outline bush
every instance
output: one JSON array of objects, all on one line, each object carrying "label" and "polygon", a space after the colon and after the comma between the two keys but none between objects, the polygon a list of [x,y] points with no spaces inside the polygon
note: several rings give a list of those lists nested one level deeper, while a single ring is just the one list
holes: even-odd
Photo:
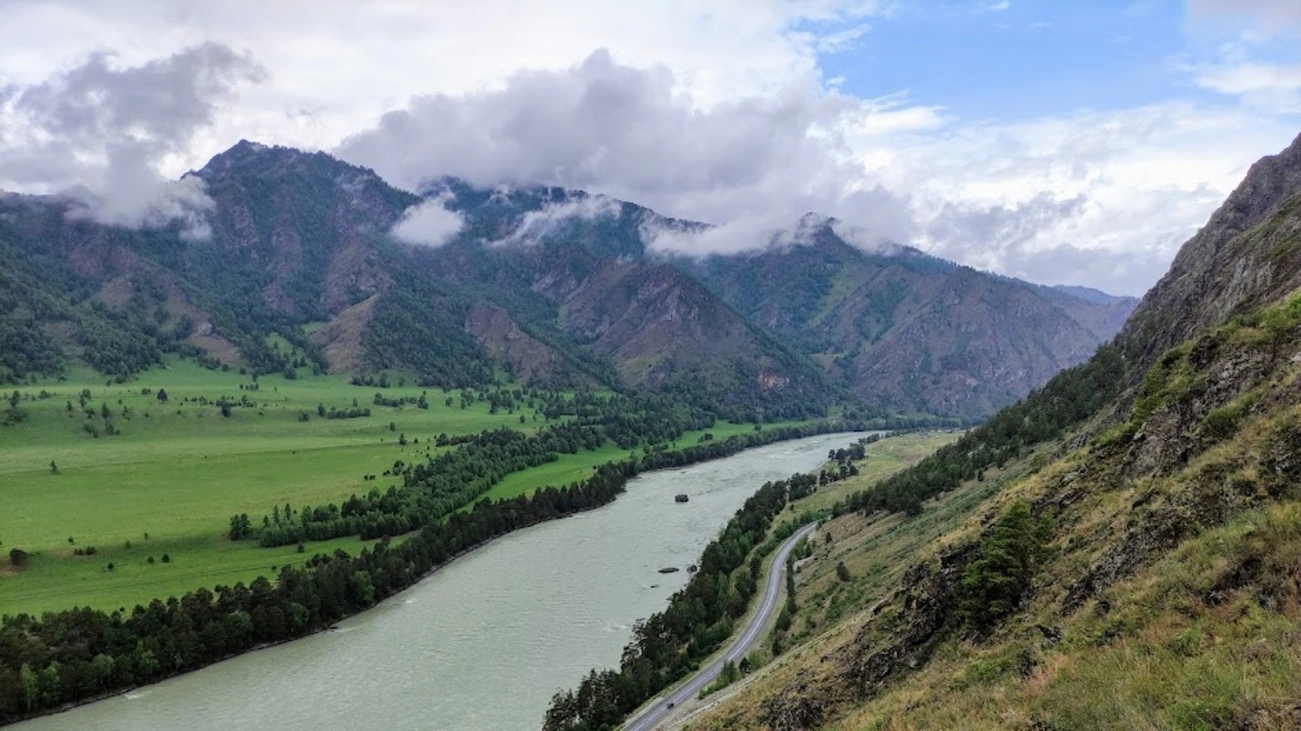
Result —
[{"label": "bush", "polygon": [[844,582],[850,581],[852,577],[848,569],[845,565],[843,560],[836,565],[836,574],[839,581]]}]

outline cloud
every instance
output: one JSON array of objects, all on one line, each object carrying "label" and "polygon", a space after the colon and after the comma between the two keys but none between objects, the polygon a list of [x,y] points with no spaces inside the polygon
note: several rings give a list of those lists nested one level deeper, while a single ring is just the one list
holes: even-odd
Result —
[{"label": "cloud", "polygon": [[723,234],[748,235],[763,228],[755,218],[786,226],[808,210],[834,214],[871,228],[883,220],[893,226],[885,235],[904,234],[902,202],[876,188],[852,163],[841,130],[850,124],[884,134],[934,127],[936,114],[932,110],[906,108],[899,99],[866,103],[824,90],[812,81],[793,85],[770,97],[746,97],[701,110],[678,86],[675,76],[665,68],[638,69],[618,63],[607,51],[596,51],[580,64],[563,70],[520,72],[495,90],[457,96],[441,94],[414,98],[406,108],[385,114],[375,127],[347,139],[337,151],[343,158],[373,168],[385,178],[410,188],[446,173],[485,187],[506,183],[544,183],[591,190],[652,207],[665,215],[730,225],[699,240],[696,245],[722,251],[744,245]]},{"label": "cloud", "polygon": [[0,185],[37,192],[65,193],[78,202],[77,213],[104,223],[135,227],[161,225],[172,219],[182,219],[191,235],[205,236],[204,212],[212,205],[197,177],[167,182],[158,168],[170,156],[185,153],[196,134],[213,123],[219,103],[229,99],[238,84],[259,80],[265,73],[249,58],[218,44],[205,44],[133,67],[118,68],[109,54],[95,53],[78,66],[31,85],[7,87],[0,91]]},{"label": "cloud", "polygon": [[[918,233],[911,243],[939,257],[1036,281],[1087,284],[1121,294],[1140,294],[1160,276],[1174,254],[1237,184],[1259,154],[1283,149],[1297,133],[1287,119],[1269,118],[1252,110],[1179,102],[1110,111],[1083,110],[1074,114],[1018,121],[957,124],[938,134],[891,135],[880,139],[852,140],[865,167],[874,168],[886,190],[906,191]],[[1051,251],[1088,251],[1097,261],[1086,268],[1078,257],[1067,257],[1055,264]]]},{"label": "cloud", "polygon": [[1273,32],[1279,32],[1285,29],[1295,30],[1301,27],[1301,4],[1293,0],[1188,0],[1188,9],[1194,16],[1213,17],[1231,16],[1246,19],[1261,29]]},{"label": "cloud", "polygon": [[1239,97],[1248,106],[1280,114],[1301,114],[1301,64],[1274,64],[1258,62],[1242,61],[1203,66],[1192,68],[1195,83],[1204,88],[1226,95]]},{"label": "cloud", "polygon": [[[744,252],[788,241],[803,213],[814,212],[837,218],[858,245],[873,250],[885,241],[909,244],[961,263],[1040,281],[1087,284],[1126,294],[1139,294],[1160,276],[1180,244],[1194,233],[1260,154],[1282,148],[1296,133],[1287,120],[1262,116],[1250,109],[1178,101],[1110,111],[1089,111],[1017,121],[963,121],[896,96],[864,101],[813,85],[795,85],[774,96],[741,99],[700,110],[665,69],[635,69],[597,52],[581,64],[561,71],[520,73],[490,92],[420,97],[342,145],[341,154],[405,185],[448,172],[488,187],[501,182],[544,182],[593,190],[649,206],[666,215],[716,224],[703,229],[648,225],[643,236],[653,250],[693,255]],[[1097,259],[1086,266],[1083,251]]]},{"label": "cloud", "polygon": [[1045,230],[1064,221],[1077,217],[1083,209],[1087,199],[1083,194],[1069,199],[1060,200],[1047,193],[1041,193],[1029,200],[1012,206],[998,205],[983,207],[946,202],[929,223],[926,234],[932,240],[948,242],[962,241],[963,245],[984,253],[994,260],[1002,259],[1005,251],[1018,251]]},{"label": "cloud", "polygon": [[391,235],[401,242],[416,246],[438,247],[444,245],[459,233],[465,227],[465,221],[462,215],[458,212],[447,209],[446,205],[451,199],[450,195],[444,194],[421,202],[406,209],[401,218],[392,228]]},{"label": "cloud", "polygon": [[643,223],[640,233],[649,250],[659,253],[701,257],[714,254],[729,255],[762,250],[771,246],[800,241],[791,229],[791,220],[774,214],[742,216],[719,225],[701,226],[684,225],[677,221],[654,220]]},{"label": "cloud", "polygon": [[877,231],[815,213],[807,213],[794,222],[775,214],[745,216],[716,226],[704,226],[660,218],[654,218],[643,222],[640,233],[649,250],[660,253],[700,257],[712,255],[732,255],[760,251],[774,247],[786,247],[812,244],[816,233],[827,226],[846,243],[866,251],[892,254],[898,250],[897,240],[892,240]]},{"label": "cloud", "polygon": [[708,106],[739,96],[765,95],[796,80],[818,74],[818,53],[852,43],[851,32],[894,3],[883,0],[653,0],[635,3],[581,0],[542,3],[496,0],[457,3],[402,0],[363,4],[350,0],[279,0],[269,3],[222,3],[182,0],[5,0],[0,33],[0,65],[5,77],[23,83],[39,83],[54,69],[76,64],[90,48],[114,48],[124,64],[140,64],[210,40],[250,52],[276,74],[241,97],[238,113],[222,118],[204,141],[209,146],[169,169],[175,176],[221,149],[221,142],[249,138],[326,150],[412,97],[435,90],[454,96],[495,88],[521,68],[559,71],[593,49],[604,47],[632,66],[668,68],[698,104]]},{"label": "cloud", "polygon": [[622,209],[622,202],[602,195],[593,195],[560,202],[546,204],[542,209],[527,212],[512,232],[505,238],[495,243],[503,245],[522,243],[535,243],[556,233],[568,222],[575,220],[591,221],[600,218],[620,216]]}]

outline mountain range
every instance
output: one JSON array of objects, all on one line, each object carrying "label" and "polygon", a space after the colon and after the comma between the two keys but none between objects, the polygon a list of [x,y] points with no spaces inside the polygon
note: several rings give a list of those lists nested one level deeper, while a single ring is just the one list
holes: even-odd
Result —
[{"label": "mountain range", "polygon": [[[431,387],[480,384],[505,375],[525,384],[643,389],[702,398],[729,417],[767,420],[806,417],[843,404],[870,414],[899,413],[978,418],[1020,398],[1063,368],[1082,362],[1115,333],[1137,302],[1081,288],[1040,286],[960,266],[902,245],[850,242],[836,220],[808,214],[780,241],[735,255],[684,256],[655,248],[656,235],[690,236],[708,230],[707,224],[670,219],[633,203],[556,187],[478,188],[453,177],[430,181],[418,194],[394,188],[371,171],[328,156],[242,141],[187,176],[201,180],[212,203],[196,230],[193,220],[140,230],[96,223],[69,197],[9,195],[0,197],[0,255],[13,264],[0,272],[0,376],[8,381],[57,372],[76,361],[123,380],[174,351],[216,366],[266,372],[304,369],[361,375],[387,370],[409,372]],[[432,224],[442,225],[435,240],[402,233]]]}]

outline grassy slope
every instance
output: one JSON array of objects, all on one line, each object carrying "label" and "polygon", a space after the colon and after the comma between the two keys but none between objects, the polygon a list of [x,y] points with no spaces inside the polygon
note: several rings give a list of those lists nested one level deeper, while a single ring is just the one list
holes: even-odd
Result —
[{"label": "grassy slope", "polygon": [[[868,551],[863,544],[881,531],[860,531],[855,515],[827,522],[814,538],[815,556],[798,568],[797,594],[803,620],[794,622],[792,641],[804,641],[812,625],[821,621],[829,603],[840,597],[819,593],[828,580],[835,580],[834,565],[845,556],[861,556],[846,561],[856,566],[859,559],[887,563],[890,558],[873,552],[884,550],[906,555],[927,540],[934,531],[910,525],[910,538],[894,542],[874,542]],[[945,432],[909,434],[892,437],[867,445],[865,459],[857,463],[860,475],[820,488],[816,493],[794,503],[773,525],[773,533],[782,525],[799,519],[808,512],[824,510],[841,498],[911,466],[941,447],[959,438],[961,432]],[[817,537],[829,533],[839,536],[835,553],[830,553],[824,538],[820,543]],[[757,659],[768,659],[769,645],[765,641]],[[863,583],[866,572],[856,571],[857,583]],[[941,525],[947,524],[947,512],[945,517],[935,522]],[[881,583],[878,576],[869,576],[875,584]]]},{"label": "grassy slope", "polygon": [[[1153,484],[1092,496],[1082,511],[1081,530],[1058,541],[1059,556],[1038,578],[1039,595],[985,641],[949,637],[935,648],[933,658],[917,673],[854,710],[828,728],[946,728],[998,729],[1007,727],[1165,729],[1296,728],[1295,699],[1301,696],[1301,606],[1296,568],[1301,551],[1301,503],[1293,497],[1238,514],[1226,524],[1209,529],[1104,592],[1105,602],[1090,601],[1081,610],[1063,615],[1062,594],[1078,577],[1088,555],[1081,536],[1124,523],[1137,496],[1152,489],[1177,493],[1195,489],[1194,471],[1227,464],[1254,450],[1261,433],[1300,413],[1295,408],[1290,415],[1278,414],[1244,431],[1235,442],[1206,455],[1195,468]],[[1070,461],[1013,487],[1007,498],[1036,496],[1079,463]],[[1061,632],[1061,641],[1046,639],[1039,626]]]},{"label": "grassy slope", "polygon": [[936,450],[960,437],[962,432],[952,431],[939,431],[895,436],[867,445],[865,459],[857,463],[859,475],[822,487],[813,495],[795,502],[795,513],[830,509],[834,503],[880,480],[890,476],[916,463]]},{"label": "grassy slope", "polygon": [[[820,547],[800,578],[803,627],[811,639],[757,675],[725,704],[695,722],[692,728],[764,728],[775,698],[811,697],[828,712],[820,727],[835,729],[1014,728],[1061,729],[1088,728],[1161,729],[1294,728],[1301,724],[1294,709],[1301,694],[1301,573],[1301,493],[1296,488],[1294,461],[1301,443],[1301,359],[1293,356],[1301,339],[1301,299],[1256,321],[1228,326],[1196,346],[1215,355],[1202,370],[1171,379],[1153,400],[1140,398],[1133,417],[1148,436],[1125,442],[1117,428],[1074,450],[1051,444],[984,483],[969,483],[932,504],[916,519],[844,517],[828,525],[835,541]],[[1028,602],[984,638],[951,629],[936,635],[934,645],[903,651],[917,663],[866,689],[846,682],[846,661],[892,645],[906,626],[889,618],[910,615],[905,607],[933,589],[937,558],[951,561],[1015,500],[1046,507],[1057,526],[1050,557],[1035,579]],[[1251,386],[1240,364],[1257,363],[1274,362]],[[1108,582],[1077,604],[1072,591],[1100,577]],[[1187,459],[1172,449],[1149,461],[1171,438],[1192,451]],[[834,565],[842,559],[854,577],[847,585],[834,579]],[[901,582],[904,569],[926,568],[911,581]],[[1230,427],[1218,416],[1228,410],[1237,415]]]}]

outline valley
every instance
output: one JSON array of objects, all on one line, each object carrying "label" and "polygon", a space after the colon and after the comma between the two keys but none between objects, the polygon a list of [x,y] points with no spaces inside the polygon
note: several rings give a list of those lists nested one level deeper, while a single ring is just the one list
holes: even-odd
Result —
[{"label": "valley", "polygon": [[1075,731],[1301,731],[1301,143],[1301,0],[667,2],[111,3],[5,2],[0,45],[0,725],[24,731],[322,729],[614,731]]},{"label": "valley", "polygon": [[[315,634],[475,557],[517,532],[563,517],[617,511],[628,484],[747,464],[727,484],[759,475],[739,452],[844,431],[950,427],[805,457],[816,471],[753,484],[730,522],[691,529],[700,571],[655,582],[654,614],[616,622],[623,653],[584,658],[570,688],[551,681],[547,731],[615,725],[710,661],[743,622],[778,545],[797,532],[779,613],[756,646],[698,695],[661,708],[670,723],[710,729],[850,727],[1008,721],[1121,724],[1138,702],[1070,704],[1061,694],[1097,695],[1103,685],[1069,671],[1096,636],[1138,632],[1150,648],[1171,647],[1170,603],[1120,623],[1076,613],[1109,614],[1152,584],[1144,572],[1178,547],[1199,568],[1191,585],[1227,586],[1223,567],[1184,525],[1227,531],[1239,561],[1281,562],[1288,545],[1288,491],[1268,487],[1288,466],[1292,349],[1296,329],[1295,174],[1291,151],[1263,161],[1126,321],[1134,302],[1079,288],[1048,288],[991,277],[900,248],[864,253],[839,239],[833,222],[805,219],[807,241],[755,255],[687,262],[658,259],[636,243],[653,212],[614,200],[517,250],[465,237],[432,252],[394,248],[358,219],[316,263],[277,264],[252,312],[179,276],[216,259],[241,268],[219,239],[178,259],[144,241],[74,243],[85,231],[61,229],[67,258],[49,264],[77,287],[56,297],[23,266],[7,275],[27,304],[3,324],[26,344],[7,355],[8,404],[0,434],[6,454],[0,535],[10,559],[0,582],[5,637],[21,661],[0,672],[0,701],[10,717],[187,672],[257,647]],[[237,200],[270,181],[297,197],[303,175],[332,190],[353,217],[368,209],[347,196],[370,185],[369,217],[402,195],[327,156],[241,144],[205,169],[208,182]],[[1250,669],[1251,690],[1200,688],[1191,676],[1137,678],[1156,705],[1138,713],[1215,724],[1254,712],[1273,718],[1295,658],[1283,654]],[[482,200],[462,185],[458,195],[471,231],[536,226],[534,214],[590,201],[583,192],[523,190]],[[340,296],[335,275],[311,283],[282,276],[358,264],[373,289]],[[1292,596],[1285,587],[1262,617],[1262,632],[1279,637]],[[1205,633],[1232,636],[1211,611],[1179,654],[1198,658]],[[951,687],[950,702],[920,707],[911,682]],[[19,232],[42,202],[14,202],[4,224]],[[1185,709],[1179,698],[1218,693],[1219,702]],[[1131,661],[1102,653],[1095,660],[1123,673]],[[1208,656],[1204,674],[1219,678],[1227,657]],[[1264,547],[1252,538],[1257,519],[1273,527]],[[832,275],[783,280],[787,267]],[[990,687],[1019,704],[988,706]],[[1009,307],[1029,329],[1001,327]],[[526,708],[537,719],[544,697],[537,688]],[[1142,525],[1133,508],[1158,505]],[[69,645],[65,624],[87,639]],[[506,289],[482,288],[488,272]],[[1227,282],[1225,254],[1239,257]]]},{"label": "valley", "polygon": [[[329,155],[242,141],[186,176],[214,201],[205,236],[191,237],[182,221],[135,229],[82,218],[60,196],[0,196],[0,357],[9,406],[2,416],[0,547],[8,557],[0,582],[0,611],[23,659],[0,672],[0,710],[6,718],[185,672],[250,648],[315,632],[377,603],[461,554],[517,529],[606,505],[636,474],[730,456],[743,449],[840,430],[968,426],[1105,340],[1133,301],[1092,292],[1053,290],[960,267],[903,247],[866,251],[842,240],[833,220],[808,219],[803,243],[769,257],[697,264],[652,249],[655,229],[705,230],[706,224],[669,219],[637,204],[546,185],[492,192],[449,177],[409,192]],[[998,328],[1014,338],[980,363],[953,359],[909,334],[955,287],[980,291],[982,328],[1013,307],[1021,315]],[[426,246],[396,232],[413,211],[446,204],[463,224],[449,240]],[[891,337],[927,368],[856,370],[845,365]],[[793,321],[773,321],[760,291],[802,302]],[[63,648],[59,624],[72,623],[99,639]],[[919,398],[927,378],[960,384],[937,401]],[[797,293],[771,275],[791,267],[808,272]],[[882,276],[897,281],[889,298],[872,294]],[[894,389],[898,399],[863,390],[868,384]],[[1043,344],[1065,328],[1064,348]],[[813,340],[797,333],[830,322]]]},{"label": "valley", "polygon": [[[583,514],[517,531],[451,562],[420,583],[328,631],[252,653],[90,705],[16,725],[23,730],[86,728],[109,730],[175,726],[183,720],[198,730],[257,724],[270,703],[276,707],[280,725],[295,731],[342,724],[394,728],[524,728],[537,726],[554,691],[578,680],[591,664],[616,662],[635,622],[658,610],[690,579],[685,567],[696,562],[705,546],[760,483],[819,467],[830,449],[846,446],[861,435],[839,434],[783,442],[685,468],[646,473],[630,481],[626,492],[611,504]],[[685,491],[692,497],[686,505],[674,503],[673,495]],[[671,575],[657,572],[665,565],[684,569]],[[193,708],[208,709],[201,719],[192,718]]]},{"label": "valley", "polygon": [[[87,373],[16,390],[24,420],[0,432],[6,459],[0,470],[0,500],[15,507],[0,517],[0,546],[6,554],[15,547],[30,554],[21,571],[5,577],[0,613],[41,612],[79,606],[124,611],[157,597],[178,596],[196,587],[249,581],[303,558],[294,544],[267,548],[229,539],[230,516],[243,513],[259,518],[285,506],[297,512],[402,483],[391,471],[395,461],[414,462],[455,448],[437,445],[438,436],[461,437],[503,427],[527,433],[551,421],[540,415],[541,400],[498,409],[474,391],[417,388],[397,379],[384,388],[351,385],[344,377],[272,374],[255,379],[178,360],[164,368],[147,371],[128,384],[106,383]],[[565,486],[587,477],[597,465],[627,457],[630,451],[610,444],[507,475],[476,500],[498,500],[526,495],[545,485]],[[678,442],[695,445],[706,432],[720,440],[754,431],[754,424],[721,423],[681,435]],[[307,554],[356,551],[373,542],[349,537],[305,543]],[[328,419],[329,412],[365,408],[371,415]],[[374,403],[376,397],[410,401],[394,407]],[[220,401],[237,403],[223,416]],[[102,436],[92,438],[85,425],[99,429]]]}]

